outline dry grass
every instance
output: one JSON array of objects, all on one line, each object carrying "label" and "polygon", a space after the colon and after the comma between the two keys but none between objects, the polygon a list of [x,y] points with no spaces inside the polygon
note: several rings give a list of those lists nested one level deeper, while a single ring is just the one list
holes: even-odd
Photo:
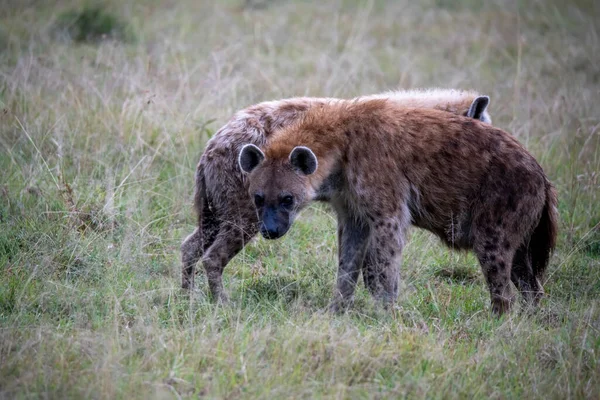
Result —
[{"label": "dry grass", "polygon": [[[0,10],[0,321],[0,398],[181,398],[205,396],[212,398],[414,397],[419,398],[600,398],[600,115],[600,5],[590,1],[489,1],[372,1],[305,2],[284,0],[201,2],[192,0],[109,2],[106,9],[129,23],[137,40],[129,42],[72,43],[54,33],[61,13],[83,5],[83,0],[45,2],[12,0]],[[348,97],[391,89],[433,86],[473,88],[490,95],[493,123],[515,134],[538,158],[559,190],[561,220],[560,243],[545,284],[548,295],[535,317],[515,313],[499,321],[490,318],[487,293],[474,257],[449,252],[428,234],[415,230],[404,256],[402,296],[394,313],[380,313],[361,287],[354,311],[341,317],[324,314],[335,276],[335,220],[325,207],[316,206],[305,212],[290,234],[276,243],[256,240],[226,270],[226,286],[235,304],[218,308],[206,301],[203,278],[192,300],[179,294],[179,242],[194,228],[191,201],[194,168],[207,138],[236,110],[258,101],[300,95]]]}]

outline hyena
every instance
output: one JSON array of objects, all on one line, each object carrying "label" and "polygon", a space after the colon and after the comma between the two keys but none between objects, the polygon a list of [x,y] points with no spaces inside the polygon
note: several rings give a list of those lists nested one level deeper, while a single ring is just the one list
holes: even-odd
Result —
[{"label": "hyena", "polygon": [[[237,160],[240,150],[244,144],[251,143],[257,146],[264,146],[272,139],[272,133],[299,120],[311,106],[324,106],[330,103],[346,104],[349,100],[321,98],[292,98],[283,100],[260,103],[236,113],[230,121],[218,131],[208,144],[197,167],[194,206],[198,216],[198,228],[186,238],[181,247],[182,257],[182,287],[186,289],[193,286],[196,265],[201,258],[213,298],[223,301],[228,300],[222,288],[222,273],[228,262],[255,236],[259,229],[259,223],[252,198],[248,197],[248,183],[246,177],[239,168]],[[353,100],[358,102],[379,99],[388,99],[398,105],[417,108],[433,108],[491,123],[487,110],[489,98],[472,91],[444,90],[437,89],[424,91],[398,91],[364,97]]]},{"label": "hyena", "polygon": [[339,263],[337,285],[332,304],[333,310],[344,309],[351,302],[361,267],[367,289],[387,306],[396,300],[398,293],[398,268],[408,226],[412,225],[429,230],[454,249],[473,250],[479,261],[490,291],[492,311],[499,315],[509,310],[511,304],[510,281],[514,282],[528,304],[536,305],[543,291],[540,281],[556,243],[557,223],[555,191],[537,161],[508,133],[477,120],[431,109],[408,109],[383,98],[350,103],[330,103],[309,109],[299,121],[283,129],[261,149],[253,144],[245,144],[239,155],[240,168],[248,174],[248,191],[253,200],[262,225],[261,232],[266,239],[277,239],[287,232],[299,210],[315,199],[327,200],[333,207],[338,217]]}]

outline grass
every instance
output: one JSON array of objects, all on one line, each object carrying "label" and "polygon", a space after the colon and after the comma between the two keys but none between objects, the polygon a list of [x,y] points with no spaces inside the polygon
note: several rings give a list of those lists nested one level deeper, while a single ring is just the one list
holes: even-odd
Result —
[{"label": "grass", "polygon": [[[136,41],[67,42],[52,34],[62,14],[92,6],[82,0],[37,3],[12,1],[0,11],[0,397],[5,398],[466,398],[600,398],[600,116],[600,72],[599,5],[588,1],[478,2],[337,0],[332,2],[272,1],[175,2],[141,1],[103,3],[102,9],[127,24],[135,34]],[[179,243],[194,227],[191,203],[194,168],[207,140],[236,110],[259,101],[299,95],[348,97],[391,89],[433,86],[473,88],[490,95],[493,123],[513,133],[539,160],[559,191],[561,222],[559,246],[550,266],[540,311],[532,316],[517,312],[498,320],[490,317],[487,291],[474,256],[449,252],[426,232],[414,230],[403,258],[401,298],[390,314],[377,310],[361,284],[353,311],[337,317],[324,312],[334,284],[336,265],[335,219],[326,207],[314,206],[307,210],[286,237],[274,243],[257,239],[226,268],[225,285],[234,303],[228,307],[215,306],[206,299],[207,282],[200,276],[192,299],[180,293]]]},{"label": "grass", "polygon": [[79,10],[70,10],[60,14],[57,21],[56,30],[59,36],[79,42],[95,42],[106,39],[121,40],[132,40],[132,36],[127,27],[119,18],[112,14],[107,12],[102,7],[98,6],[93,7],[87,6]]}]

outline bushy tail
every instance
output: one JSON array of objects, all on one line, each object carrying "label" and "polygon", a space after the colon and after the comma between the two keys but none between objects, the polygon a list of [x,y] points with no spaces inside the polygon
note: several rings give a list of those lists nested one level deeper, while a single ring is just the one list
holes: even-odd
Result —
[{"label": "bushy tail", "polygon": [[546,189],[546,201],[539,222],[532,235],[530,243],[530,248],[532,259],[532,265],[533,271],[537,279],[542,281],[551,255],[556,245],[558,225],[557,200],[556,191],[549,181],[547,182]]}]

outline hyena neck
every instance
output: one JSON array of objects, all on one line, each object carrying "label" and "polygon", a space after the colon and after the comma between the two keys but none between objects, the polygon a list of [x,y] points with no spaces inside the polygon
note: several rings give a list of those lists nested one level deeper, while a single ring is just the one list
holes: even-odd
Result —
[{"label": "hyena neck", "polygon": [[320,157],[317,153],[318,166],[316,171],[311,175],[307,176],[307,183],[310,188],[312,193],[314,193],[313,200],[322,201],[329,201],[332,196],[339,187],[339,182],[341,182],[341,175],[340,151],[327,152]]},{"label": "hyena neck", "polygon": [[326,202],[330,202],[343,185],[343,174],[341,168],[337,167],[338,168],[333,168],[329,175],[325,177],[322,181],[318,182],[316,181],[310,183],[313,188],[315,193],[313,200],[318,201]]},{"label": "hyena neck", "polygon": [[315,172],[307,177],[308,183],[316,195],[316,199],[321,200],[327,199],[339,180],[336,177],[350,143],[361,139],[363,135],[379,129],[385,121],[389,106],[395,107],[386,99],[375,99],[363,102],[336,102],[309,108],[302,119],[297,123],[279,131],[265,150],[266,159],[283,160],[288,158],[292,150],[299,145],[309,148],[315,155],[318,161],[318,167]]}]

